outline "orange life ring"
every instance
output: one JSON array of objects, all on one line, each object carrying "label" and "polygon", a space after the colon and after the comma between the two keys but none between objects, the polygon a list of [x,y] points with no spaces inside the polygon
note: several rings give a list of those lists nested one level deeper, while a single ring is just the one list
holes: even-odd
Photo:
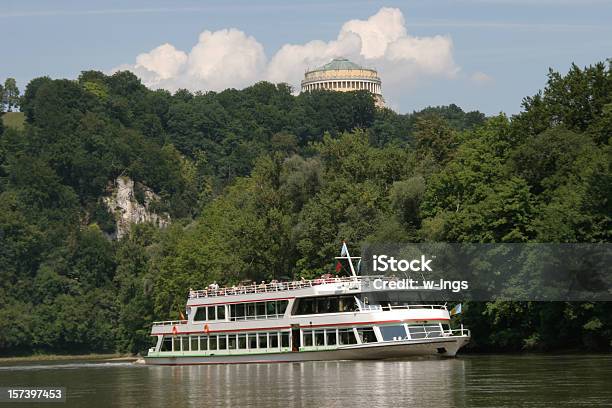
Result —
[{"label": "orange life ring", "polygon": [[173,326],[172,331],[172,332],[175,336],[178,332],[178,330],[176,326]]},{"label": "orange life ring", "polygon": [[208,324],[205,324],[204,327],[204,332],[208,334],[210,330],[209,331],[209,327]]}]

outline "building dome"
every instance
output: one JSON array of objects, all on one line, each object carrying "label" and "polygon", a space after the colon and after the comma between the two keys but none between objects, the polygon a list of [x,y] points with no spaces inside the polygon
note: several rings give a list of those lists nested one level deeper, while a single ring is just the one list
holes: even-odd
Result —
[{"label": "building dome", "polygon": [[339,58],[335,58],[328,63],[322,66],[309,72],[319,71],[340,70],[360,70],[364,69],[364,68],[352,62],[345,58],[341,57]]},{"label": "building dome", "polygon": [[381,107],[384,106],[381,89],[381,81],[376,70],[363,67],[345,58],[339,57],[320,67],[306,71],[304,79],[301,83],[301,91],[304,92],[318,90],[347,91],[366,90],[373,94],[377,106]]}]

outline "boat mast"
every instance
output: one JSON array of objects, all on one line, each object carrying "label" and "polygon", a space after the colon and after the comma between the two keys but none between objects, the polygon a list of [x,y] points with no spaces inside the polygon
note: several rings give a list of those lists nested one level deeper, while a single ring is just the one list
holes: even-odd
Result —
[{"label": "boat mast", "polygon": [[348,261],[352,276],[355,277],[357,276],[352,260],[353,258],[356,259],[361,259],[361,257],[351,257],[349,253],[348,248],[345,241],[343,240],[342,246],[341,253],[339,257],[335,257],[335,259],[347,259]]}]

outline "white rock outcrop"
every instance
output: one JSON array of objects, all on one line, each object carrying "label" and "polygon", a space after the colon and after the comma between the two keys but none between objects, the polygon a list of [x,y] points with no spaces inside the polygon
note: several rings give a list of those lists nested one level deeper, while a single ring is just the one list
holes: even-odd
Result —
[{"label": "white rock outcrop", "polygon": [[110,212],[114,215],[116,223],[116,236],[119,240],[129,232],[131,225],[140,223],[151,222],[159,227],[164,227],[168,225],[170,221],[170,216],[166,213],[158,214],[151,211],[150,207],[152,203],[160,201],[160,197],[147,187],[142,185],[144,193],[144,203],[140,203],[136,198],[134,188],[135,183],[131,178],[124,176],[120,176],[115,181],[111,196],[102,198]]}]

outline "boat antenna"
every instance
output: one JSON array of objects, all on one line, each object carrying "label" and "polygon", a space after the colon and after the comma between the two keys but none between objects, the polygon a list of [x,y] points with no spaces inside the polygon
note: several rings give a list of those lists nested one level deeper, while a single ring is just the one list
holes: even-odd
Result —
[{"label": "boat antenna", "polygon": [[345,241],[343,239],[342,244],[341,253],[339,257],[335,257],[335,259],[347,259],[348,261],[352,276],[355,277],[357,276],[352,260],[353,259],[357,259],[361,260],[361,257],[351,257],[349,253],[348,248]]}]

